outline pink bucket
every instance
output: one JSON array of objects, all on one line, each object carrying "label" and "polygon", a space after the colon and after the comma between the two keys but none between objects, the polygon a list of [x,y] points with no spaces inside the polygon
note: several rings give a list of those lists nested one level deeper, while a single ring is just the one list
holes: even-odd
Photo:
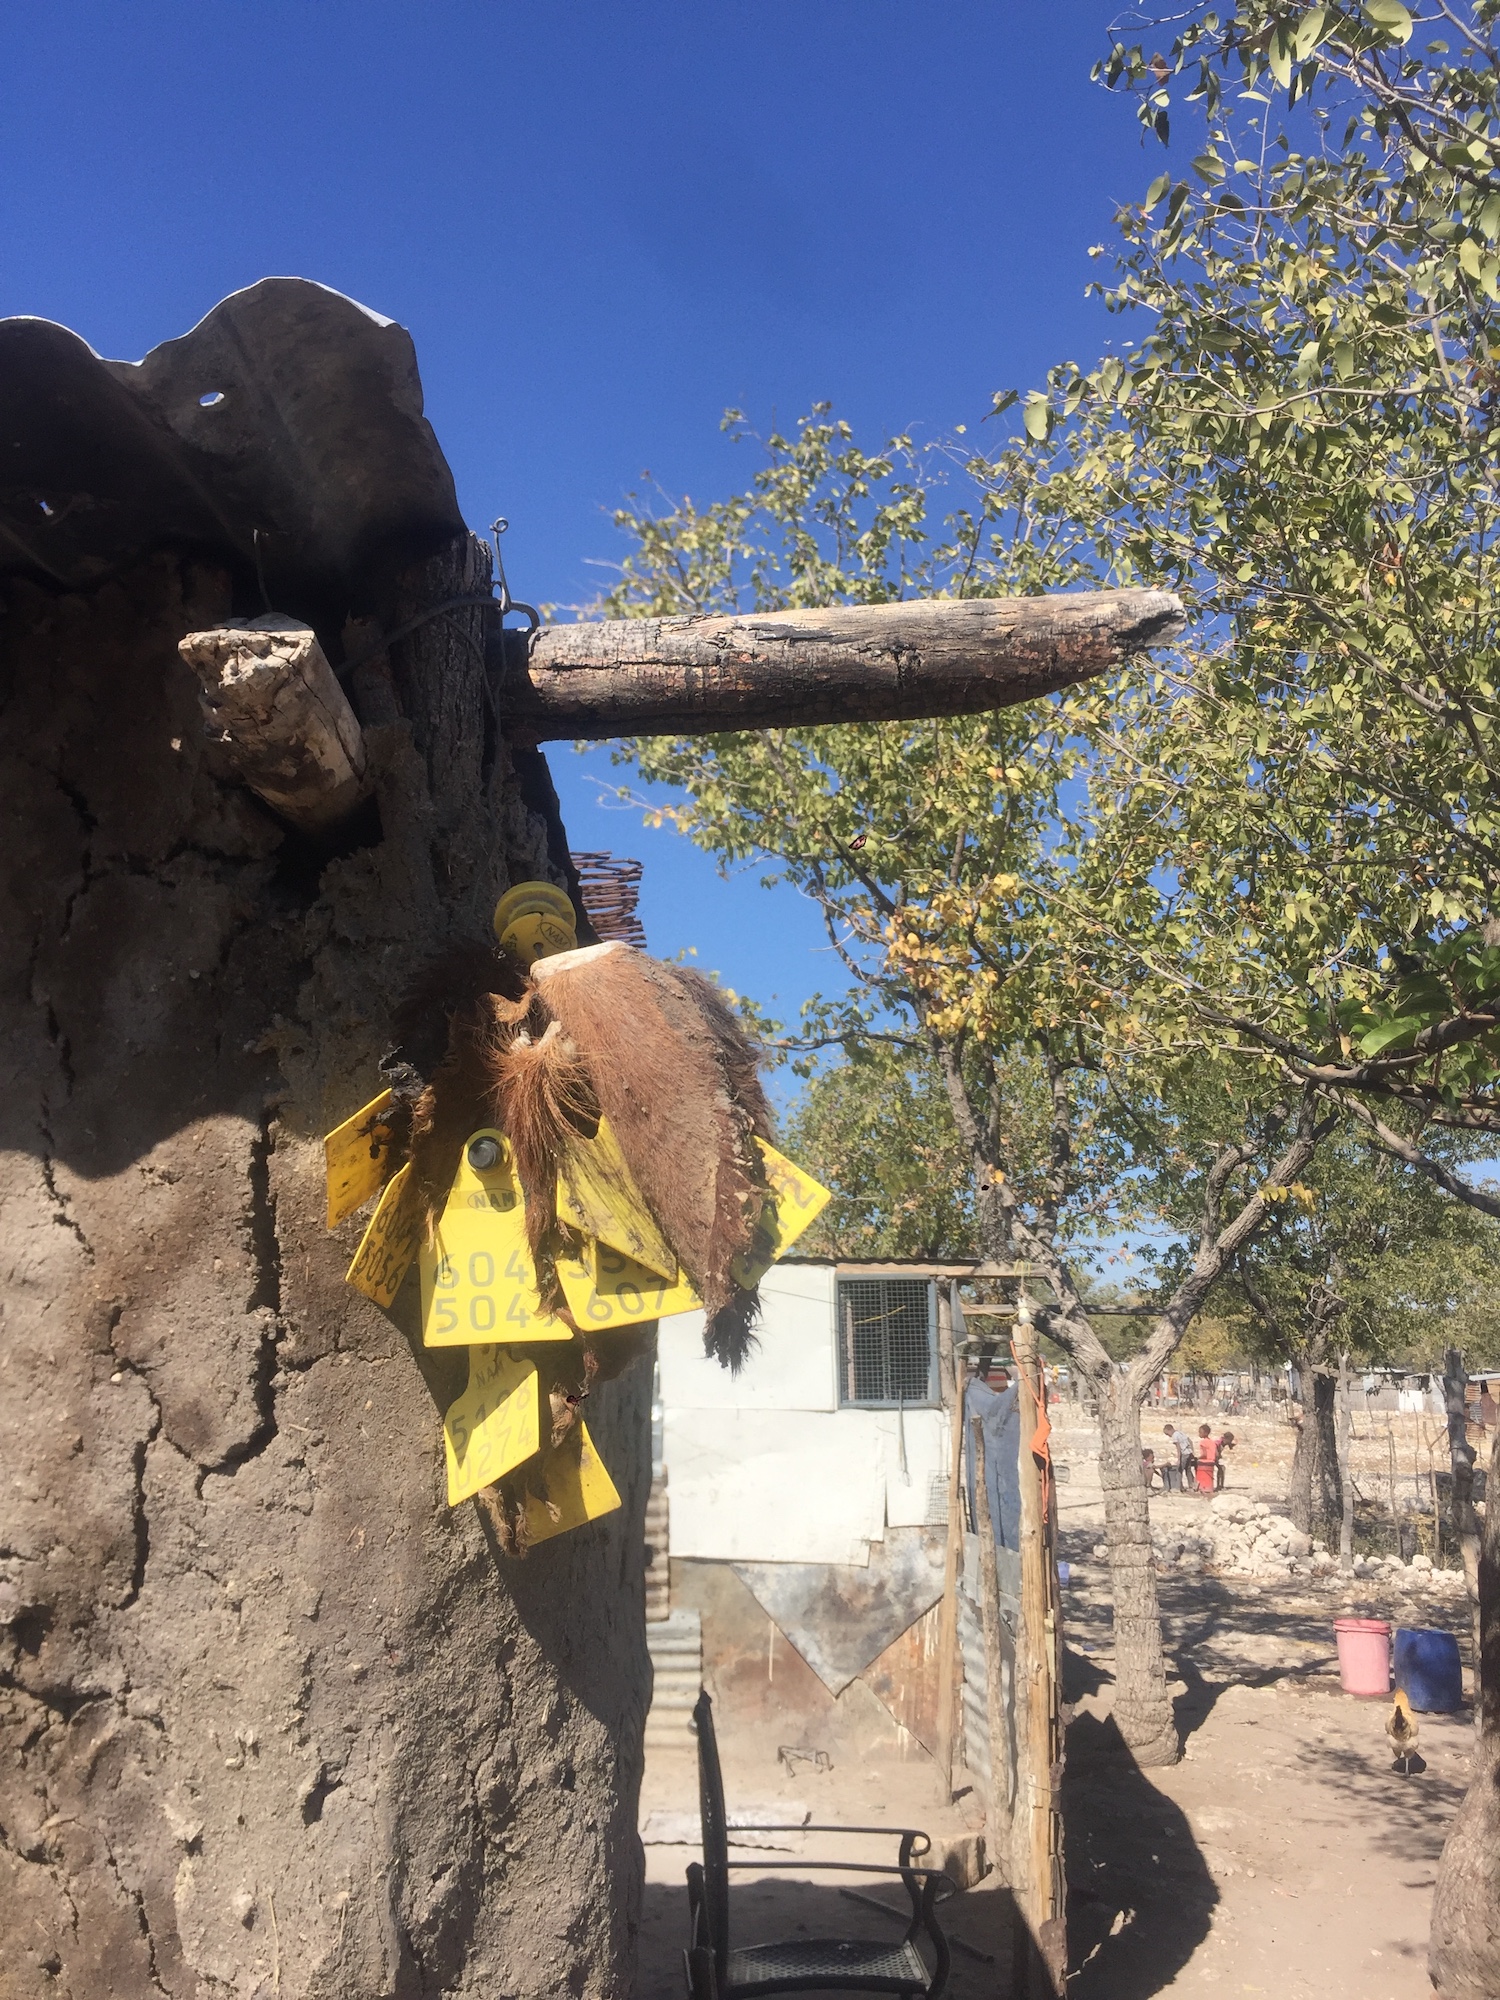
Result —
[{"label": "pink bucket", "polygon": [[1364,1698],[1384,1698],[1389,1694],[1391,1683],[1390,1656],[1390,1623],[1382,1620],[1353,1618],[1335,1619],[1335,1629],[1341,1685],[1346,1694]]}]

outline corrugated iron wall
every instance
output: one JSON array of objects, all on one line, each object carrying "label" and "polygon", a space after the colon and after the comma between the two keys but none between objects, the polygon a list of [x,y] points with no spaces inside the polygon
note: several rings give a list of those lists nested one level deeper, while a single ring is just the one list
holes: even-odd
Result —
[{"label": "corrugated iron wall", "polygon": [[[992,1779],[988,1681],[991,1664],[986,1659],[982,1617],[978,1536],[964,1534],[959,1589],[959,1637],[963,1666],[963,1763],[990,1803]],[[1020,1620],[1020,1558],[1014,1551],[996,1549],[1001,1618],[1001,1658],[998,1663],[1002,1706],[1007,1722],[1007,1739],[1002,1748],[1003,1805],[1008,1812],[1014,1797],[1016,1764],[1015,1717],[1015,1642]]]}]

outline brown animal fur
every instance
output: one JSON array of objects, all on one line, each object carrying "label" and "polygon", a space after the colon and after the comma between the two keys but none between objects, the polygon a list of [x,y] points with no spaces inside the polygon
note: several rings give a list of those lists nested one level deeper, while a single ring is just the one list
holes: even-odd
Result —
[{"label": "brown animal fur", "polygon": [[749,1248],[764,1198],[764,1177],[752,1137],[770,1121],[754,1070],[754,1055],[724,1004],[702,978],[615,944],[539,961],[532,971],[548,1010],[559,1020],[587,1064],[601,1104],[644,1198],[706,1306],[706,1349],[737,1368],[748,1346],[752,1295],[739,1293],[729,1270],[736,1256]]},{"label": "brown animal fur", "polygon": [[[573,1135],[591,1136],[598,1126],[599,1108],[587,1069],[557,1023],[551,1020],[537,1038],[527,1029],[495,1047],[488,1100],[496,1106],[496,1121],[511,1142],[525,1204],[527,1235],[541,1285],[543,1305],[554,1312],[562,1309],[562,1294],[555,1270],[559,1231],[556,1204],[558,1165]],[[528,1018],[528,1024],[544,1017],[545,1009],[537,999]]]},{"label": "brown animal fur", "polygon": [[747,1034],[743,1023],[730,1007],[720,989],[709,979],[689,966],[675,966],[668,969],[702,1013],[714,1037],[732,1099],[750,1121],[754,1134],[769,1143],[773,1140],[771,1113],[759,1078],[759,1064],[763,1051]]}]

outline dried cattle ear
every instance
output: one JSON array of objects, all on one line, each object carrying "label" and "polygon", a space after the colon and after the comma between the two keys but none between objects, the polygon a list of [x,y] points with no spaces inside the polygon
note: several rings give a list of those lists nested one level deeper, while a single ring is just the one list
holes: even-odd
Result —
[{"label": "dried cattle ear", "polygon": [[768,1113],[755,1071],[755,1053],[727,1006],[702,977],[613,942],[537,961],[531,971],[548,1012],[559,1021],[588,1068],[598,1099],[643,1196],[706,1308],[705,1346],[733,1369],[739,1366],[750,1346],[756,1294],[735,1284],[730,1267],[750,1247],[765,1197],[764,1169],[754,1139],[770,1130]]}]

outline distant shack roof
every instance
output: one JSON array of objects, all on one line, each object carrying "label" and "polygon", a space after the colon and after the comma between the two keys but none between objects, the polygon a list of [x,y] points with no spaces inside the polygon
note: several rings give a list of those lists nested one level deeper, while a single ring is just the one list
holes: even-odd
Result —
[{"label": "distant shack roof", "polygon": [[189,333],[156,347],[139,363],[104,360],[74,332],[41,318],[0,319],[0,575],[21,575],[68,588],[89,587],[153,548],[165,546],[223,561],[246,581],[260,576],[275,607],[311,619],[364,608],[377,577],[426,556],[464,530],[451,473],[425,415],[413,342],[404,329],[335,291],[303,279],[271,277],[222,301]]},{"label": "distant shack roof", "polygon": [[1033,1276],[1028,1266],[998,1263],[984,1260],[940,1260],[917,1258],[889,1258],[862,1260],[791,1252],[778,1258],[777,1263],[832,1268],[841,1276],[879,1277],[888,1276],[951,1278],[962,1281],[973,1278],[1009,1278]]}]

